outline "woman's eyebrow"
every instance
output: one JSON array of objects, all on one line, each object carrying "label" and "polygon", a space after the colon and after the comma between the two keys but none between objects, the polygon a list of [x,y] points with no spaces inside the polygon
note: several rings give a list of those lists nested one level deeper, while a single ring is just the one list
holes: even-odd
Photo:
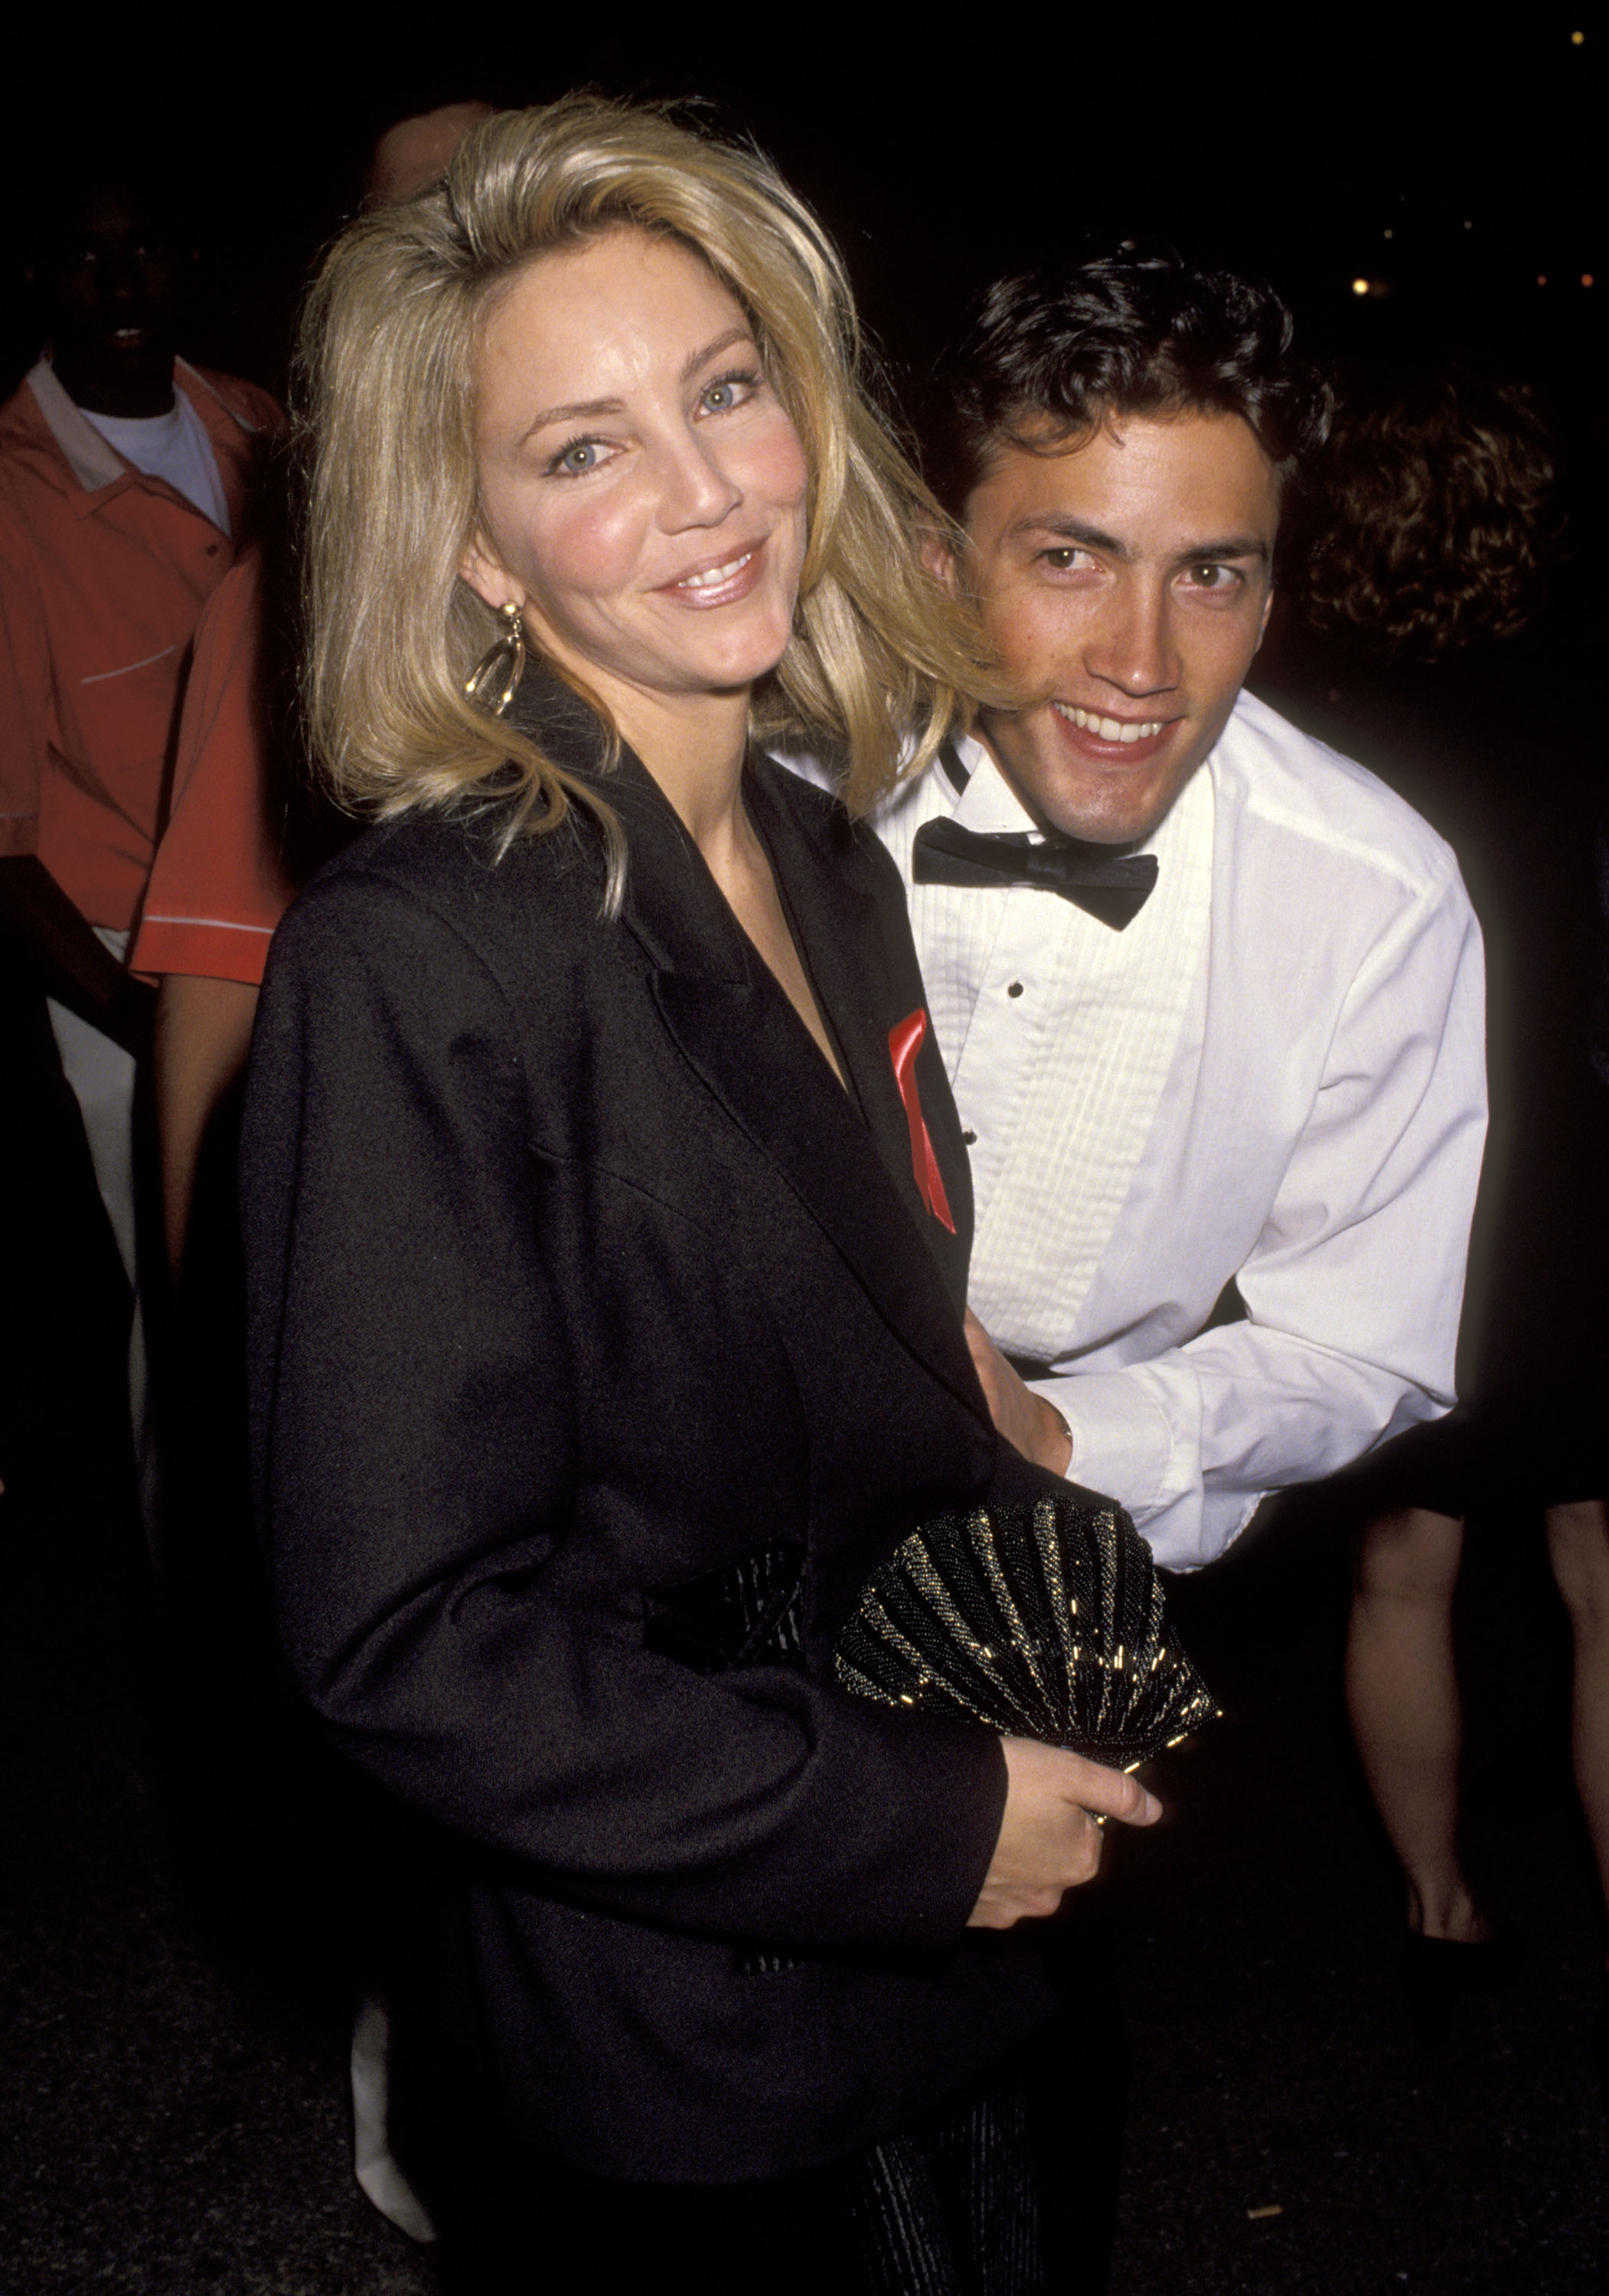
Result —
[{"label": "woman's eyebrow", "polygon": [[746,326],[739,325],[729,330],[691,354],[684,364],[681,373],[681,381],[685,383],[706,364],[724,351],[740,343],[753,345],[751,332]]},{"label": "woman's eyebrow", "polygon": [[524,435],[528,437],[543,429],[558,423],[624,413],[624,402],[617,398],[601,398],[590,401],[569,403],[546,411],[536,416]]},{"label": "woman's eyebrow", "polygon": [[[568,403],[543,411],[534,418],[524,436],[529,437],[551,425],[623,414],[626,408],[623,401],[616,398]],[[753,345],[750,329],[738,325],[691,353],[681,368],[679,380],[685,384],[708,362],[738,343]]]}]

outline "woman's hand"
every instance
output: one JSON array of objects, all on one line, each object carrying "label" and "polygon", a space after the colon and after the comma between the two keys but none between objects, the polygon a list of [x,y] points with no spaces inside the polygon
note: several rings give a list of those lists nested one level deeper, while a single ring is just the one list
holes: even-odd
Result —
[{"label": "woman's hand", "polygon": [[1027,1387],[969,1307],[965,1315],[965,1333],[995,1427],[1022,1456],[1056,1474],[1065,1475],[1071,1464],[1071,1440],[1067,1423],[1057,1411]]},{"label": "woman's hand", "polygon": [[1092,1879],[1098,1868],[1103,1838],[1091,1812],[1137,1825],[1151,1824],[1162,1815],[1162,1806],[1135,1778],[1065,1751],[1009,1736],[1003,1740],[1008,1775],[1007,1800],[996,1849],[968,1926],[1006,1930],[1022,1920],[1055,1914],[1065,1891]]}]

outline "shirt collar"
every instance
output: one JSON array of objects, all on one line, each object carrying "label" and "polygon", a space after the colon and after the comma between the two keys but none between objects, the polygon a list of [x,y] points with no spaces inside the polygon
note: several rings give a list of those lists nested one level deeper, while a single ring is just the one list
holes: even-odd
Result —
[{"label": "shirt collar", "polygon": [[[978,834],[1029,832],[1036,843],[1043,841],[1043,834],[1004,777],[987,746],[974,736],[956,734],[949,743],[968,777],[965,791],[956,797],[951,780],[940,763],[930,770],[951,803],[951,817],[959,825]],[[1138,854],[1158,854],[1170,824],[1181,810],[1182,793],[1145,840],[1125,850]],[[1210,780],[1217,746],[1191,775],[1186,790],[1203,775]]]},{"label": "shirt collar", "polygon": [[[26,381],[57,445],[79,483],[87,491],[95,492],[126,478],[137,478],[140,474],[87,420],[57,379],[48,359],[42,357],[26,375]],[[203,393],[242,433],[254,434],[258,427],[230,406],[200,372],[181,357],[175,360],[175,412],[179,411],[181,398],[187,398],[210,435],[201,397]]]},{"label": "shirt collar", "polygon": [[[965,789],[954,801],[952,816],[957,824],[978,834],[1030,832],[1038,839],[1036,824],[1006,781],[987,747],[973,736],[956,735],[952,745],[968,777]],[[947,793],[954,795],[949,781],[943,782]]]},{"label": "shirt collar", "polygon": [[55,376],[50,364],[42,358],[29,373],[25,379],[45,421],[79,485],[88,491],[98,491],[129,474],[130,466],[87,421]]}]

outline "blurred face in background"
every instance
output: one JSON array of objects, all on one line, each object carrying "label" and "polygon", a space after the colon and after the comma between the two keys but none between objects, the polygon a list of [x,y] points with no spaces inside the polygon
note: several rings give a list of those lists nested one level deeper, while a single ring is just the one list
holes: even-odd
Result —
[{"label": "blurred face in background", "polygon": [[462,137],[471,127],[492,115],[492,106],[481,102],[455,102],[398,121],[378,138],[365,182],[365,204],[374,209],[410,197],[435,184],[447,173]]},{"label": "blurred face in background", "polygon": [[746,314],[700,257],[682,244],[628,228],[535,259],[517,275],[486,319],[479,364],[478,446],[483,528],[464,563],[464,577],[491,606],[517,603],[530,635],[555,660],[574,668],[611,708],[628,737],[644,697],[660,706],[743,691],[776,666],[788,643],[807,537],[807,460],[791,419],[767,378]]},{"label": "blurred face in background", "polygon": [[89,191],[57,229],[36,267],[53,367],[71,398],[92,412],[135,417],[161,414],[173,405],[172,376],[181,290],[191,258],[153,203],[133,189],[108,186]]},{"label": "blurred face in background", "polygon": [[1219,738],[1260,642],[1269,611],[1280,488],[1277,472],[1248,424],[1235,414],[1187,411],[1160,416],[1113,415],[1086,437],[1040,452],[1003,445],[965,507],[966,549],[955,574],[977,602],[1013,684],[1034,698],[1020,711],[983,713],[977,728],[1024,807],[1044,829],[1104,844],[1129,844],[1150,835]]}]

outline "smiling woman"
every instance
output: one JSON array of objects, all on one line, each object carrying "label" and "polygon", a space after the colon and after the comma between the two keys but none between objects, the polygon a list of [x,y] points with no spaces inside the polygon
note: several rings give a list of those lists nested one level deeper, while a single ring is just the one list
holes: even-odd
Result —
[{"label": "smiling woman", "polygon": [[[761,161],[680,129],[666,116],[575,97],[536,113],[498,115],[468,135],[446,184],[354,224],[314,283],[303,332],[307,425],[313,447],[308,557],[309,709],[317,746],[344,801],[381,815],[497,781],[509,830],[555,828],[574,799],[608,824],[603,796],[571,781],[529,729],[490,730],[463,693],[472,668],[497,635],[491,603],[521,587],[476,576],[464,554],[521,522],[528,537],[596,523],[594,511],[538,505],[571,480],[620,495],[622,455],[639,472],[663,460],[665,406],[653,413],[654,439],[636,435],[625,400],[627,347],[554,399],[524,364],[539,337],[545,373],[555,373],[577,267],[611,237],[613,290],[637,266],[652,268],[661,313],[694,278],[710,332],[677,331],[690,369],[675,388],[710,394],[707,414],[761,422],[775,449],[784,414],[811,473],[798,522],[797,597],[773,672],[751,697],[753,732],[767,739],[829,740],[848,754],[850,807],[861,812],[902,772],[921,770],[967,694],[988,688],[987,650],[971,619],[951,608],[910,545],[937,513],[860,384],[861,340],[845,274],[813,217]],[[533,597],[532,629],[563,676],[598,706],[606,697],[578,670],[573,633],[552,627]],[[718,576],[738,543],[760,537],[721,527],[722,557],[679,570]],[[774,547],[763,585],[776,611],[783,594]]]},{"label": "smiling woman", "polygon": [[858,803],[932,752],[977,677],[978,636],[920,559],[939,513],[856,384],[854,316],[841,268],[811,218],[764,164],[640,111],[579,99],[472,130],[443,184],[357,225],[333,251],[309,306],[311,712],[330,781],[381,819],[311,886],[275,936],[258,1027],[242,1149],[258,1489],[287,1660],[330,1738],[422,1833],[395,1990],[397,2144],[462,2288],[640,2287],[667,2272],[715,2292],[978,2286],[989,2240],[1022,2292],[1076,2284],[1075,2096],[1101,2096],[1088,2011],[1071,2087],[1041,1944],[1017,1926],[1096,1871],[1098,1811],[1143,1824],[1156,1809],[1134,1780],[1065,1752],[850,1695],[833,1676],[835,1643],[876,1565],[928,1515],[1046,1487],[996,1436],[962,1330],[971,1219],[967,1168],[892,864],[841,807],[756,753],[754,729],[784,726],[844,750]]}]

